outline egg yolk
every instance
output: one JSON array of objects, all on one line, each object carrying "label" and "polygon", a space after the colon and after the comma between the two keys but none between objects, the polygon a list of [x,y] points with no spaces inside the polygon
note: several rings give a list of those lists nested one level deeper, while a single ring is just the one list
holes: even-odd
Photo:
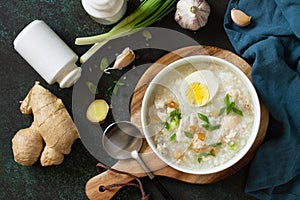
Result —
[{"label": "egg yolk", "polygon": [[186,94],[185,94],[187,99],[191,104],[198,105],[202,105],[206,103],[209,99],[210,96],[209,91],[207,86],[202,84],[198,82],[196,82],[191,84],[187,87]]}]

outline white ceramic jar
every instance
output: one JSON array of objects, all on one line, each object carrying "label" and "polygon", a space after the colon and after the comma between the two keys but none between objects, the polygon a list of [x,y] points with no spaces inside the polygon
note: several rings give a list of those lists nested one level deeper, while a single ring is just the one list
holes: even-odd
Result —
[{"label": "white ceramic jar", "polygon": [[67,88],[71,86],[80,78],[81,74],[81,68],[76,65],[78,57],[48,25],[44,22],[40,20],[35,20],[25,27],[17,36],[14,41],[14,48],[42,77],[46,80],[48,84],[52,84],[58,81],[60,88]]},{"label": "white ceramic jar", "polygon": [[107,25],[115,23],[121,19],[124,15],[126,11],[127,7],[127,1],[125,0],[82,0],[82,5],[85,10],[91,17],[93,19],[97,22],[101,24]]}]

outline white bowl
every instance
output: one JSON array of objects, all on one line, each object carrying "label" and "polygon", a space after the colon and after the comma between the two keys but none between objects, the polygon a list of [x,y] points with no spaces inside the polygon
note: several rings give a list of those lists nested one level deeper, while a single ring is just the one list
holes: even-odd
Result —
[{"label": "white bowl", "polygon": [[[192,56],[180,59],[170,64],[157,74],[151,82],[145,93],[142,104],[141,117],[143,131],[145,135],[147,142],[156,155],[165,163],[173,168],[178,170],[182,172],[193,174],[209,174],[218,172],[228,168],[238,162],[248,152],[255,140],[259,129],[260,123],[261,112],[260,111],[260,105],[258,97],[254,87],[251,82],[248,78],[239,68],[225,60],[216,57],[210,56],[200,55],[198,56]],[[238,76],[239,76],[243,83],[247,88],[250,94],[253,104],[254,119],[253,120],[253,127],[248,136],[246,143],[238,152],[234,153],[233,157],[225,162],[219,165],[207,168],[192,168],[180,165],[175,162],[172,162],[160,153],[157,148],[154,142],[153,137],[157,132],[150,123],[149,114],[149,110],[150,106],[154,104],[154,95],[158,87],[162,86],[168,88],[173,92],[176,97],[180,99],[180,95],[178,93],[179,89],[174,82],[174,77],[179,76],[187,76],[190,72],[186,72],[190,70],[184,70],[192,67],[193,65],[194,71],[200,70],[198,66],[205,64],[224,66],[230,69]],[[182,67],[185,65],[189,65],[189,67]],[[187,73],[184,75],[180,74],[182,73]]]}]

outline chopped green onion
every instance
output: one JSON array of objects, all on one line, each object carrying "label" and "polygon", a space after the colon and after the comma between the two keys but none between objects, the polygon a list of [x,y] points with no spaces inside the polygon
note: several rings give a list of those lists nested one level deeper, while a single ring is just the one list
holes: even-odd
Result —
[{"label": "chopped green onion", "polygon": [[230,107],[230,98],[229,94],[226,94],[226,95],[224,99],[225,104],[226,108],[227,113]]},{"label": "chopped green onion", "polygon": [[174,115],[171,119],[171,122],[176,123],[178,126],[179,124],[180,118],[177,114],[175,117]]},{"label": "chopped green onion", "polygon": [[179,119],[177,118],[172,120],[171,120],[169,124],[170,124],[170,130],[172,130],[176,129],[179,125]]},{"label": "chopped green onion", "polygon": [[210,124],[208,117],[206,115],[199,113],[198,114],[198,118],[206,123],[201,125],[203,126],[202,127],[207,130],[209,131],[213,131],[220,128],[220,127],[219,123],[218,125],[214,125]]},{"label": "chopped green onion", "polygon": [[210,151],[211,152],[203,152],[199,154],[198,155],[198,162],[201,163],[202,161],[202,157],[211,156],[215,157],[216,156],[214,152]]},{"label": "chopped green onion", "polygon": [[177,116],[173,116],[171,119],[171,122],[175,122],[178,126],[179,125],[180,117],[179,115],[175,115]]},{"label": "chopped green onion", "polygon": [[230,102],[230,98],[229,94],[226,94],[224,101],[225,101],[226,110],[226,114],[228,114],[233,110],[231,109],[235,106],[235,102]]},{"label": "chopped green onion", "polygon": [[209,129],[210,125],[208,124],[202,124],[202,127],[207,130]]},{"label": "chopped green onion", "polygon": [[181,115],[179,111],[179,109],[174,109],[176,110],[171,111],[169,115],[170,117],[179,116]]},{"label": "chopped green onion", "polygon": [[181,117],[181,113],[180,113],[179,109],[174,109],[176,110],[171,111],[169,115],[171,119],[170,120],[170,129],[172,130],[176,129],[179,125]]},{"label": "chopped green onion", "polygon": [[199,119],[200,119],[208,124],[209,124],[209,120],[208,117],[203,114],[199,113],[198,114]]},{"label": "chopped green onion", "polygon": [[232,110],[232,109],[235,105],[234,101],[233,103],[232,101],[227,108],[226,106],[226,114],[229,114]]},{"label": "chopped green onion", "polygon": [[166,130],[170,130],[170,124],[167,122],[164,123],[164,128],[166,128]]},{"label": "chopped green onion", "polygon": [[170,119],[170,121],[169,122],[165,122],[164,125],[164,127],[168,130],[172,130],[176,129],[179,125],[181,117],[181,113],[180,113],[179,109],[174,109],[176,110],[171,111],[169,115]]},{"label": "chopped green onion", "polygon": [[216,147],[223,145],[222,144],[222,142],[218,142],[213,144],[212,144],[209,146]]},{"label": "chopped green onion", "polygon": [[184,132],[186,137],[191,138],[193,138],[193,135],[191,133],[184,131],[186,132]]},{"label": "chopped green onion", "polygon": [[202,155],[200,158],[198,155],[198,163],[201,163],[202,161]]},{"label": "chopped green onion", "polygon": [[177,142],[176,141],[176,133],[173,133],[170,138],[170,141],[173,143]]},{"label": "chopped green onion", "polygon": [[237,114],[241,116],[243,116],[243,112],[235,106],[235,102],[233,101],[234,102],[230,102],[230,98],[229,94],[226,94],[225,98],[224,99],[225,104],[225,108],[221,108],[221,111],[220,109],[219,115],[222,115],[226,109],[226,114],[228,114],[232,111]]},{"label": "chopped green onion", "polygon": [[210,151],[211,152],[204,152],[199,154],[198,156],[202,156],[200,157],[205,156],[211,156],[215,157],[216,156],[215,153],[214,153]]},{"label": "chopped green onion", "polygon": [[213,131],[218,129],[222,126],[219,124],[215,125],[207,124],[203,124],[202,127],[207,130],[209,131]]},{"label": "chopped green onion", "polygon": [[210,126],[209,131],[213,131],[220,128],[221,126],[219,123],[218,125]]},{"label": "chopped green onion", "polygon": [[237,148],[237,144],[233,141],[229,141],[231,142],[227,143],[227,147],[232,150],[236,150]]},{"label": "chopped green onion", "polygon": [[243,112],[237,108],[235,107],[232,108],[232,109],[234,113],[239,114],[237,115],[243,116]]}]

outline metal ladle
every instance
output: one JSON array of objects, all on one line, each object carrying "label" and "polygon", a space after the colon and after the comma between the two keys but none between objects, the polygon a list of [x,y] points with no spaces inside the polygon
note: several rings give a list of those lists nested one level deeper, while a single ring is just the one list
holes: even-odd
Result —
[{"label": "metal ladle", "polygon": [[102,143],[103,147],[108,154],[112,157],[119,160],[127,159],[132,158],[136,160],[140,165],[149,177],[154,183],[165,199],[169,200],[174,199],[160,182],[156,179],[154,175],[140,157],[138,152],[142,146],[143,140],[142,135],[139,129],[135,125],[130,122],[126,121],[122,121],[113,123],[106,128],[103,134],[102,139]]}]

